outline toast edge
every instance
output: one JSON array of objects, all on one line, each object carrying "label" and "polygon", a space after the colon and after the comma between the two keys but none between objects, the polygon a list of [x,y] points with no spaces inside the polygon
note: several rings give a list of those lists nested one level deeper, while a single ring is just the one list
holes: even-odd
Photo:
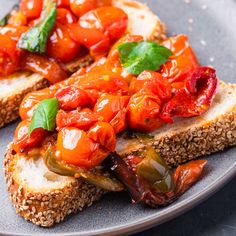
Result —
[{"label": "toast edge", "polygon": [[52,191],[48,191],[43,193],[37,192],[38,193],[31,192],[14,178],[13,174],[14,170],[14,153],[12,149],[12,143],[10,143],[7,149],[4,160],[4,173],[8,191],[10,196],[10,198],[16,211],[16,213],[35,224],[44,227],[50,227],[56,223],[63,221],[66,216],[72,213],[83,210],[83,208],[91,206],[94,202],[98,200],[105,192],[105,191],[96,187],[95,186],[76,179],[62,188]]}]

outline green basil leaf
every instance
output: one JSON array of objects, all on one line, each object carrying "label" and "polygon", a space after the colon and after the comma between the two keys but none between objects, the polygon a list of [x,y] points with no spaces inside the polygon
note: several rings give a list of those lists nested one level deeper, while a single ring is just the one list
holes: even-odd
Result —
[{"label": "green basil leaf", "polygon": [[57,112],[59,108],[59,104],[57,99],[56,98],[52,98],[50,99],[46,99],[40,102],[37,107],[33,115],[29,129],[29,134],[31,134],[35,128],[42,128],[49,131],[53,131],[55,130],[56,122],[56,118]]},{"label": "green basil leaf", "polygon": [[47,41],[51,31],[54,26],[56,17],[56,2],[52,0],[45,0],[44,3],[44,8],[41,14],[41,16],[38,23],[33,27],[23,34],[17,44],[18,48],[24,49],[33,53],[38,53],[42,54],[46,52],[46,47]]},{"label": "green basil leaf", "polygon": [[130,73],[135,75],[139,75],[141,73],[145,70],[156,71],[160,68],[161,65],[165,63],[172,54],[172,52],[167,48],[155,42],[148,41],[144,41],[142,42],[127,42],[120,45],[117,48],[120,54],[120,58],[122,66]]}]

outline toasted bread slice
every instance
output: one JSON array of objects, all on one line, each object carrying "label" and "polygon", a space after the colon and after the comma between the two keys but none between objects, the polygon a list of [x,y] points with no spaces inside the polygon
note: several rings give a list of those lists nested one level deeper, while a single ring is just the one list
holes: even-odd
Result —
[{"label": "toasted bread slice", "polygon": [[120,137],[117,144],[117,152],[121,155],[125,155],[138,153],[148,145],[150,145],[156,149],[170,166],[174,166],[198,157],[222,150],[230,146],[236,145],[236,84],[226,84],[221,82],[211,108],[204,114],[200,116],[191,118],[180,118],[175,120],[173,124],[167,125],[148,135],[150,136],[144,138],[142,137],[127,139]]},{"label": "toasted bread slice", "polygon": [[[68,214],[80,210],[84,207],[88,206],[101,197],[104,191],[94,186],[73,178],[59,176],[47,170],[41,158],[34,160],[21,157],[14,153],[10,144],[6,153],[4,163],[6,180],[10,196],[17,213],[36,224],[41,226],[48,227],[64,219]],[[199,156],[209,154],[223,149],[232,145],[236,145],[236,85],[233,85],[221,83],[213,104],[209,111],[200,117],[180,119],[175,121],[174,124],[165,126],[152,133],[152,139],[131,139],[127,140],[122,137],[118,138],[117,148],[117,152],[122,155],[135,154],[144,149],[147,144],[152,146],[163,155],[168,164],[175,165],[195,158]]]},{"label": "toasted bread slice", "polygon": [[[19,116],[18,111],[21,102],[23,98],[28,92],[38,90],[42,88],[47,87],[49,83],[41,76],[35,73],[21,72],[22,73],[17,73],[5,78],[6,79],[0,79],[1,94],[0,95],[0,127],[14,120]],[[113,5],[118,7],[124,10],[129,16],[129,24],[127,33],[134,34],[142,35],[146,39],[151,39],[159,41],[163,40],[166,36],[165,26],[164,25],[155,14],[153,14],[147,6],[141,3],[130,0],[114,0]],[[67,67],[75,66],[77,68],[86,66],[93,61],[89,55],[85,55],[85,56],[78,60],[76,60],[76,65],[72,62],[67,65]]]}]

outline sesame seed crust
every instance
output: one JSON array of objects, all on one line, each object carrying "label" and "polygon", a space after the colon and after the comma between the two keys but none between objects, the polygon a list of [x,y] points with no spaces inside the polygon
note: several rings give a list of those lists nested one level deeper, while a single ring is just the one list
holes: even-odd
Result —
[{"label": "sesame seed crust", "polygon": [[[21,89],[17,89],[12,93],[11,93],[6,97],[0,97],[0,127],[4,126],[6,124],[11,122],[15,120],[19,117],[19,107],[21,103],[21,102],[26,94],[32,91],[35,91],[46,87],[50,84],[47,80],[42,77],[38,75],[37,79],[34,78],[33,83],[28,83],[28,82],[24,85],[19,88]],[[29,76],[26,72],[26,76],[30,81],[31,77],[32,76]]]},{"label": "sesame seed crust", "polygon": [[15,155],[12,149],[12,143],[8,147],[7,153],[5,154],[4,165],[4,172],[8,190],[12,202],[17,214],[21,215],[21,216],[35,224],[44,227],[50,227],[56,223],[60,222],[68,215],[83,210],[83,208],[91,206],[94,202],[98,200],[105,192],[105,191],[83,181],[75,179],[62,188],[41,192],[35,192],[31,191],[21,184],[14,176]]}]

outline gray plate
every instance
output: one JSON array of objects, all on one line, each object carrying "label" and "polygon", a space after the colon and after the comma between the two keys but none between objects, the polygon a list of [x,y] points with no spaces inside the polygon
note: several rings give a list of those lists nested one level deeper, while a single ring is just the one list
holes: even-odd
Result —
[{"label": "gray plate", "polygon": [[[23,219],[16,215],[8,197],[2,171],[0,171],[0,234],[18,234],[43,235],[47,234],[68,235],[115,235],[140,231],[152,226],[160,224],[177,216],[188,210],[208,197],[220,188],[236,174],[236,147],[214,155],[208,158],[209,162],[206,170],[201,180],[177,201],[169,207],[157,210],[152,209],[139,205],[137,206],[130,204],[130,199],[125,193],[107,195],[103,199],[81,213],[68,217],[67,220],[50,229],[44,229],[27,222]],[[190,4],[186,4],[184,0],[152,0],[146,1],[168,26],[169,34],[176,33],[184,33],[188,34],[191,42],[202,64],[206,65],[211,64],[217,68],[219,77],[228,82],[235,82],[236,54],[236,49],[235,45],[236,39],[236,0],[192,0]],[[8,143],[12,140],[13,132],[16,124],[12,124],[5,128],[0,130],[0,156],[3,157],[4,152]],[[8,1],[0,0],[0,15],[9,8],[15,1]],[[1,166],[3,165],[1,157]]]}]

